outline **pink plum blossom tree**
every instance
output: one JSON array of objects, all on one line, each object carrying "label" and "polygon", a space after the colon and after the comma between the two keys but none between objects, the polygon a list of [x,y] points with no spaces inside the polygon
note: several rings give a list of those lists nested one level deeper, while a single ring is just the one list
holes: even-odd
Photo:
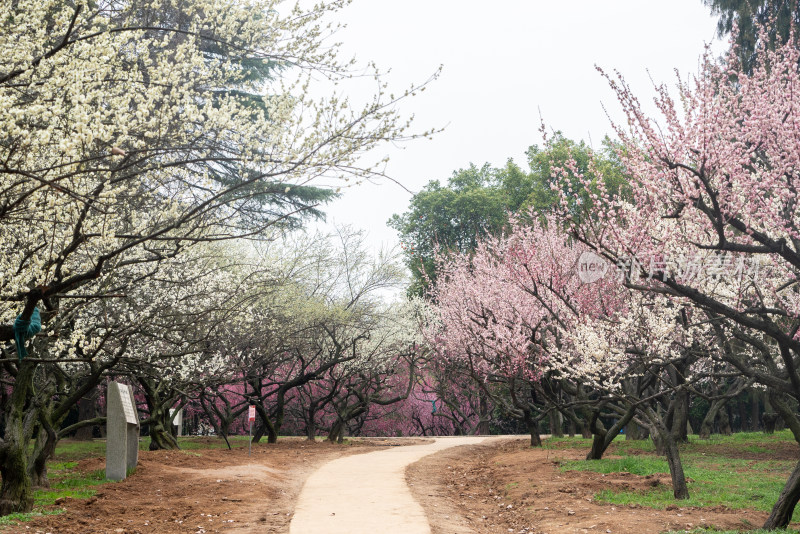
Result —
[{"label": "pink plum blossom tree", "polygon": [[[630,195],[610,195],[600,182],[592,195],[593,217],[583,221],[574,220],[566,209],[562,211],[573,235],[611,263],[625,266],[627,286],[691,302],[717,329],[722,345],[750,344],[754,351],[723,350],[727,361],[742,374],[767,386],[774,393],[800,399],[800,289],[797,282],[800,269],[800,208],[798,192],[800,161],[797,139],[800,134],[799,51],[791,42],[774,50],[758,49],[750,75],[740,67],[735,46],[720,63],[707,52],[700,73],[690,80],[679,82],[677,99],[663,85],[656,88],[655,104],[661,116],[651,119],[622,76],[604,73],[623,108],[627,121],[616,128],[623,145],[618,154],[630,178]],[[798,462],[764,527],[786,526],[800,497],[800,466]],[[800,425],[795,414],[781,402],[776,407],[800,442]],[[568,168],[562,170],[562,179],[576,175]]]}]

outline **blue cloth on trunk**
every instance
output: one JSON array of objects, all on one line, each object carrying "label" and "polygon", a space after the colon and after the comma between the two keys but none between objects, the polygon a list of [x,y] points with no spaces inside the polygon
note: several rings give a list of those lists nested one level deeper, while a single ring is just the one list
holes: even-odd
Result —
[{"label": "blue cloth on trunk", "polygon": [[25,341],[41,331],[41,316],[38,307],[35,307],[30,320],[24,320],[20,314],[16,319],[14,325],[14,331],[18,357],[21,361],[28,354],[25,348]]}]

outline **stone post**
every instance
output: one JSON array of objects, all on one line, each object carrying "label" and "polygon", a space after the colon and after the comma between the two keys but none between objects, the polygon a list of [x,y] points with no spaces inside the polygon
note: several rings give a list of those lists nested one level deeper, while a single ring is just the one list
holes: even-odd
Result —
[{"label": "stone post", "polygon": [[[175,433],[175,436],[180,437],[183,435],[183,408],[181,408],[172,420],[172,425],[178,428]],[[175,411],[172,407],[169,411],[170,418],[172,418]]]},{"label": "stone post", "polygon": [[127,385],[109,381],[106,400],[107,409],[106,468],[106,478],[110,480],[122,480],[126,478],[128,470],[136,467],[138,460],[139,420],[132,389]]}]

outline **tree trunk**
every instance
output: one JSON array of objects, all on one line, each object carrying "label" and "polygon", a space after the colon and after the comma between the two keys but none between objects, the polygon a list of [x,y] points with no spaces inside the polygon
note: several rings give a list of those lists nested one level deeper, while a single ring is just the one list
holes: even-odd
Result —
[{"label": "tree trunk", "polygon": [[258,426],[252,439],[252,443],[258,443],[265,433],[269,444],[273,444],[277,443],[278,435],[278,430],[269,417],[266,411],[261,404],[257,403],[256,406],[256,410],[260,418],[262,424]]},{"label": "tree trunk", "polygon": [[175,438],[169,430],[164,425],[160,420],[156,422],[151,422],[149,428],[149,433],[151,440],[149,450],[177,450],[180,448]]},{"label": "tree trunk", "polygon": [[626,440],[641,440],[646,439],[649,435],[647,428],[638,424],[635,420],[631,420],[626,427]]},{"label": "tree trunk", "polygon": [[542,441],[540,435],[540,430],[538,422],[532,415],[532,413],[528,410],[523,410],[523,419],[526,426],[530,435],[530,447],[542,447]]},{"label": "tree trunk", "polygon": [[[81,421],[97,417],[96,388],[93,392],[79,400],[77,404],[78,408],[78,421]],[[87,426],[78,429],[74,435],[74,439],[84,441],[89,441],[93,439],[94,426]]]},{"label": "tree trunk", "polygon": [[278,439],[278,434],[276,430],[273,426],[269,426],[267,429],[267,440],[268,444],[273,444],[277,443]]},{"label": "tree trunk", "polygon": [[12,443],[5,452],[3,461],[0,465],[0,474],[2,481],[0,488],[0,516],[18,512],[28,512],[32,510],[34,501],[31,481],[28,475],[26,451],[26,447],[21,447],[16,443]]},{"label": "tree trunk", "polygon": [[314,409],[310,409],[309,411],[307,424],[306,427],[306,436],[309,441],[315,441],[316,437],[316,428],[315,415],[316,411]]},{"label": "tree trunk", "polygon": [[174,450],[179,449],[177,441],[172,432],[171,418],[169,417],[168,412],[164,407],[166,402],[159,386],[154,379],[146,377],[139,377],[138,381],[142,388],[149,411],[149,418],[148,425],[150,440],[149,450]]},{"label": "tree trunk", "polygon": [[598,433],[593,436],[592,446],[586,458],[588,460],[600,460],[606,448],[604,445],[605,438],[607,431],[602,433]]},{"label": "tree trunk", "polygon": [[699,439],[709,439],[712,432],[712,426],[721,408],[722,408],[726,401],[725,399],[718,399],[713,401],[701,424],[699,432]]},{"label": "tree trunk", "polygon": [[764,529],[770,530],[787,527],[791,519],[794,510],[800,498],[800,463],[798,463],[793,470],[769,516],[763,526]]},{"label": "tree trunk", "polygon": [[[688,442],[688,423],[690,396],[688,391],[684,389],[677,392],[674,401],[671,420],[668,424],[674,437],[677,442]],[[678,381],[682,383],[683,379]]]},{"label": "tree trunk", "polygon": [[764,412],[762,416],[764,427],[764,432],[767,434],[773,434],[775,430],[776,425],[779,415],[774,412]]},{"label": "tree trunk", "polygon": [[751,406],[751,414],[750,427],[751,431],[758,431],[760,427],[759,423],[760,409],[758,394],[757,390],[750,390]]},{"label": "tree trunk", "polygon": [[672,481],[673,489],[673,494],[676,499],[688,499],[689,495],[678,447],[674,435],[670,432],[664,432],[663,441]]},{"label": "tree trunk", "polygon": [[720,411],[719,416],[719,420],[720,434],[725,435],[732,435],[730,405],[726,403],[726,404]]},{"label": "tree trunk", "polygon": [[626,411],[624,415],[618,420],[614,424],[609,430],[605,430],[599,420],[599,418],[594,421],[595,432],[591,449],[586,458],[588,460],[600,460],[607,449],[623,428],[628,425],[633,418],[636,412],[635,408],[631,406]]},{"label": "tree trunk", "polygon": [[340,419],[336,419],[338,420],[332,424],[331,429],[327,438],[327,442],[334,443],[338,441],[340,435],[343,431],[344,422]]},{"label": "tree trunk", "polygon": [[477,434],[482,435],[490,435],[489,420],[489,409],[486,394],[483,390],[479,390],[479,416],[480,420],[477,429]]},{"label": "tree trunk", "polygon": [[651,427],[650,432],[655,446],[658,453],[665,455],[669,466],[673,489],[673,494],[676,499],[689,499],[689,494],[677,442],[673,433],[666,425],[664,420],[655,408],[650,407],[645,409],[644,413]]},{"label": "tree trunk", "polygon": [[800,422],[794,410],[787,402],[788,398],[786,396],[777,394],[771,394],[770,397],[777,413],[783,420],[792,432],[795,439],[800,444]]},{"label": "tree trunk", "polygon": [[160,405],[151,404],[150,409],[150,416],[149,433],[151,440],[149,450],[175,450],[179,449],[179,445],[170,428],[172,425],[168,420],[167,411],[163,409]]},{"label": "tree trunk", "polygon": [[747,427],[746,422],[747,424],[747,419],[746,406],[740,394],[737,404],[739,420],[739,425],[738,432],[745,432]]},{"label": "tree trunk", "polygon": [[30,472],[31,483],[33,487],[49,488],[50,486],[47,474],[47,460],[53,456],[59,438],[51,426],[48,430],[40,427],[39,433],[34,446],[33,459],[29,468]]},{"label": "tree trunk", "polygon": [[582,438],[587,439],[592,438],[592,433],[589,424],[588,420],[584,419],[581,429]]},{"label": "tree trunk", "polygon": [[18,512],[28,512],[32,510],[34,501],[28,466],[28,445],[32,431],[33,420],[29,414],[27,418],[25,410],[31,386],[36,364],[23,360],[20,364],[6,412],[5,430],[3,439],[4,443],[0,451],[0,476],[2,480],[0,487],[0,516]]},{"label": "tree trunk", "polygon": [[552,436],[557,437],[562,437],[564,436],[560,414],[560,413],[555,410],[551,410],[549,413],[549,418],[550,432]]},{"label": "tree trunk", "polygon": [[266,426],[262,423],[256,425],[254,432],[251,438],[251,443],[259,443],[261,439],[266,433]]}]

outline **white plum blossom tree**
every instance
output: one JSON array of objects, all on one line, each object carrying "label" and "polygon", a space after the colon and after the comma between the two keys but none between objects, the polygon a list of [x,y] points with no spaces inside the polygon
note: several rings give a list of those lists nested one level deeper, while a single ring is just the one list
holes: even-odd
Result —
[{"label": "white plum blossom tree", "polygon": [[[0,514],[29,510],[32,506],[27,449],[40,415],[29,407],[37,368],[50,366],[54,357],[76,358],[91,351],[98,338],[75,329],[66,353],[55,350],[43,338],[32,343],[32,354],[24,358],[25,340],[40,315],[46,324],[70,298],[89,300],[109,297],[115,280],[136,278],[126,271],[177,257],[196,242],[256,235],[270,226],[288,224],[329,197],[337,187],[374,174],[359,158],[381,141],[407,138],[396,104],[409,93],[391,96],[379,80],[374,98],[358,108],[350,103],[339,84],[352,76],[350,61],[340,61],[338,48],[327,41],[334,29],[325,16],[347,4],[343,1],[291,7],[274,0],[102,0],[98,1],[24,0],[0,4],[0,341],[5,342],[3,369],[12,390],[3,411],[4,436],[0,444]],[[320,78],[334,88],[326,97],[309,89]]]}]

